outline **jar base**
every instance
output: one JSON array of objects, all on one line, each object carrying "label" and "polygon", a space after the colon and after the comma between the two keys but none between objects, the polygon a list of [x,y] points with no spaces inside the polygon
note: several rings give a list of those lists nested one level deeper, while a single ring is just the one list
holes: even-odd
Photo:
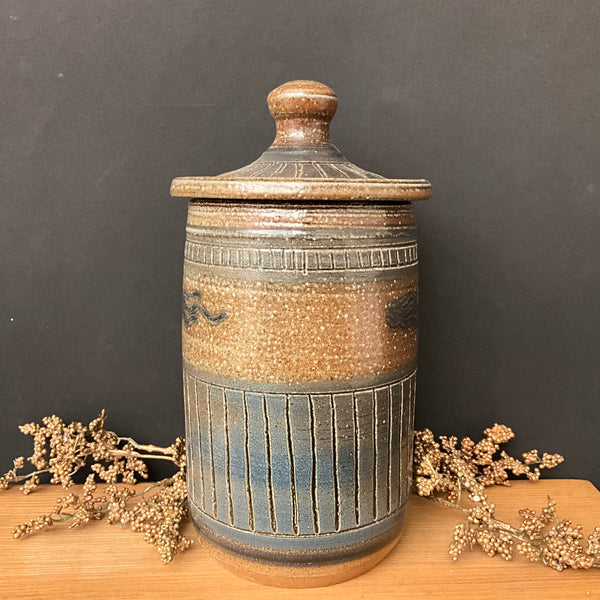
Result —
[{"label": "jar base", "polygon": [[228,553],[204,538],[201,543],[215,559],[227,570],[238,576],[264,585],[283,588],[312,588],[329,586],[355,578],[370,570],[386,557],[399,541],[401,532],[391,542],[372,553],[353,560],[334,564],[301,567],[274,565],[251,560]]}]

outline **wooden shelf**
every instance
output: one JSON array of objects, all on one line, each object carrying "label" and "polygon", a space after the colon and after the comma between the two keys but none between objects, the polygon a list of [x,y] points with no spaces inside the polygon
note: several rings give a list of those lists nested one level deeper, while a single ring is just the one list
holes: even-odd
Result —
[{"label": "wooden shelf", "polygon": [[[317,599],[438,598],[483,599],[500,598],[562,599],[600,597],[600,570],[557,572],[519,557],[508,563],[499,557],[490,558],[478,551],[469,552],[453,562],[447,552],[453,525],[460,520],[461,514],[419,498],[413,498],[407,515],[405,532],[399,544],[386,559],[371,571],[354,580],[326,588],[299,590],[268,588],[233,576],[217,564],[197,542],[188,552],[177,556],[169,566],[163,566],[155,549],[145,543],[140,535],[100,521],[70,532],[60,526],[41,534],[18,540],[12,539],[11,530],[14,525],[48,511],[62,491],[59,487],[45,485],[30,496],[24,496],[15,489],[0,492],[0,598],[43,599],[146,599],[150,598],[241,599]],[[549,495],[558,502],[558,515],[583,525],[587,534],[600,523],[600,493],[590,482],[578,480],[544,480],[537,482],[514,482],[511,487],[490,489],[490,497],[496,503],[498,516],[510,522],[518,522],[517,510],[522,507],[541,508]],[[186,532],[197,540],[189,523]]]}]

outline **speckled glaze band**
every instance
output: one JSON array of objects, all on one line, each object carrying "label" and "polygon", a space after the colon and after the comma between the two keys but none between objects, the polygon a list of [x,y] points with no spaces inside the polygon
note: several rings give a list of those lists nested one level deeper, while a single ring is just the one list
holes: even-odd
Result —
[{"label": "speckled glaze band", "polygon": [[307,565],[333,565],[361,559],[389,546],[397,538],[409,495],[416,366],[417,243],[412,209],[409,203],[334,206],[280,205],[194,201],[190,202],[184,269],[184,314],[183,327],[184,389],[189,460],[189,495],[193,518],[205,538],[223,555],[289,569]]}]

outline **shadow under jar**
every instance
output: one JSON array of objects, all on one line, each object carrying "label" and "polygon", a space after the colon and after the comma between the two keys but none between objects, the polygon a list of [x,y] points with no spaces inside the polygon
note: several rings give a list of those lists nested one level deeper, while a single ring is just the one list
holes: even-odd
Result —
[{"label": "shadow under jar", "polygon": [[190,197],[183,281],[183,357],[186,434],[188,442],[188,493],[193,520],[211,553],[229,569],[255,581],[285,587],[313,587],[336,583],[359,575],[381,561],[398,540],[410,490],[417,345],[417,240],[411,201],[430,197],[430,184],[424,180],[390,180],[352,165],[329,141],[329,123],[338,105],[335,93],[323,83],[294,80],[271,91],[267,101],[277,127],[275,142],[257,161],[238,170],[215,177],[186,177],[173,180],[171,195]]}]

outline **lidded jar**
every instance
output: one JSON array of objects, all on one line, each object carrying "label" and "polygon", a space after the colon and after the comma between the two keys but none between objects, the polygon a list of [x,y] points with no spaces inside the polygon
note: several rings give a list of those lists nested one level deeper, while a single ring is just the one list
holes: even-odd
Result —
[{"label": "lidded jar", "polygon": [[410,491],[417,346],[417,244],[412,202],[430,197],[430,185],[426,180],[388,179],[362,169],[348,161],[329,140],[329,124],[338,106],[334,91],[314,81],[292,81],[269,93],[268,107],[276,122],[276,139],[260,158],[246,167],[214,177],[184,177],[173,180],[170,194],[190,198],[184,263],[182,332],[185,412],[188,447],[188,490],[192,518],[211,553],[230,569],[250,579],[284,587],[306,587],[326,585],[349,579],[371,568],[389,552],[398,540]]}]

